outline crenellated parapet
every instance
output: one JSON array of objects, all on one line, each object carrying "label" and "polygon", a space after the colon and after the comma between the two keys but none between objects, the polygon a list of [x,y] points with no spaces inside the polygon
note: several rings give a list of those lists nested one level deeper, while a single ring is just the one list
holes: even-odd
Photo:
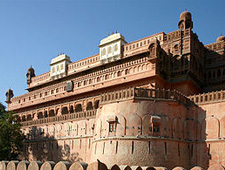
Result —
[{"label": "crenellated parapet", "polygon": [[131,100],[162,100],[175,101],[179,103],[181,103],[185,105],[191,105],[193,104],[186,96],[179,92],[175,90],[173,90],[167,89],[169,90],[163,89],[153,89],[135,88],[127,88],[129,89],[124,89],[116,91],[108,92],[101,95],[101,104],[106,104],[115,102],[120,101],[129,100],[133,99]]},{"label": "crenellated parapet", "polygon": [[225,90],[220,90],[222,91],[216,91],[205,93],[200,94],[196,95],[189,96],[188,98],[195,103],[199,105],[211,103],[224,102],[225,100]]}]

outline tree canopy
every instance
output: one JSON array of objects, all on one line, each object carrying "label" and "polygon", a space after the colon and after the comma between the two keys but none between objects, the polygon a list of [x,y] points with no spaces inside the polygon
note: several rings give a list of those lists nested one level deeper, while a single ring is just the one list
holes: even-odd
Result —
[{"label": "tree canopy", "polygon": [[0,105],[0,160],[11,160],[17,158],[17,157],[19,153],[22,148],[22,143],[24,139],[25,138],[20,129],[21,125],[20,123],[16,121],[16,116],[13,115],[12,112],[9,112],[4,109],[6,108],[1,102]]}]

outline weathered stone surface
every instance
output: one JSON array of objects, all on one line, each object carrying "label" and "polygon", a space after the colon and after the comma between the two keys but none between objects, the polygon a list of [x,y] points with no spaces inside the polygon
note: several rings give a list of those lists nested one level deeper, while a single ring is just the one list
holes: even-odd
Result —
[{"label": "weathered stone surface", "polygon": [[216,164],[211,165],[208,169],[209,170],[225,170],[225,169],[222,165]]},{"label": "weathered stone surface", "polygon": [[10,161],[7,165],[7,170],[16,170],[17,166],[19,162],[20,161]]},{"label": "weathered stone surface", "polygon": [[29,162],[27,161],[20,161],[17,166],[17,170],[27,170],[28,168]]},{"label": "weathered stone surface", "polygon": [[52,170],[54,168],[55,164],[55,162],[51,161],[47,161],[43,163],[40,169],[41,170]]},{"label": "weathered stone surface", "polygon": [[55,165],[53,170],[65,170],[69,169],[69,168],[71,164],[72,163],[70,163],[66,161],[61,161],[59,162]]},{"label": "weathered stone surface", "polygon": [[87,166],[87,164],[83,162],[77,162],[73,163],[70,167],[69,170],[86,170]]},{"label": "weathered stone surface", "polygon": [[31,161],[28,167],[28,170],[39,170],[42,164],[42,162],[38,161]]}]

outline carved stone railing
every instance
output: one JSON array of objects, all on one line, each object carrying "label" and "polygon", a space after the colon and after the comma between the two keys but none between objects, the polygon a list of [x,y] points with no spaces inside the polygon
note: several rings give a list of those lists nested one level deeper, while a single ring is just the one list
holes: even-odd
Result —
[{"label": "carved stone railing", "polygon": [[204,46],[210,50],[214,51],[223,50],[225,47],[225,43],[223,42],[217,42],[210,44]]},{"label": "carved stone railing", "polygon": [[96,114],[96,110],[89,110],[91,111],[78,112],[72,113],[68,114],[70,113],[64,115],[51,117],[43,118],[35,120],[25,121],[26,122],[21,122],[22,126],[28,126],[40,124],[47,123],[63,121],[70,120],[86,118],[91,118],[95,116]]},{"label": "carved stone railing", "polygon": [[105,104],[114,102],[132,99],[141,99],[160,100],[167,100],[176,101],[179,103],[186,105],[192,105],[193,103],[191,100],[184,95],[179,92],[174,90],[156,89],[135,88],[134,88],[128,88],[130,89],[116,90],[118,91],[108,92],[101,95],[101,104]]},{"label": "carved stone railing", "polygon": [[32,77],[32,81],[30,85],[28,86],[31,87],[38,85],[40,83],[46,82],[50,80],[50,72],[48,72],[34,77]]},{"label": "carved stone railing", "polygon": [[123,56],[124,58],[129,57],[135,54],[135,55],[138,54],[145,52],[144,48],[145,50],[146,48],[148,52],[148,47],[150,44],[151,43],[156,39],[158,39],[160,42],[163,41],[164,32],[160,32],[160,33],[155,34],[144,38],[130,43],[125,44],[123,47]]},{"label": "carved stone railing", "polygon": [[189,36],[191,32],[191,29],[186,29],[182,32],[179,30],[175,31],[165,34],[163,38],[165,38],[162,40],[167,41],[174,41],[174,40],[179,38],[183,35],[184,36]]},{"label": "carved stone railing", "polygon": [[222,91],[218,91],[206,93],[195,95],[189,96],[188,98],[192,101],[197,104],[201,104],[212,103],[218,102],[225,101],[225,90],[220,90]]}]

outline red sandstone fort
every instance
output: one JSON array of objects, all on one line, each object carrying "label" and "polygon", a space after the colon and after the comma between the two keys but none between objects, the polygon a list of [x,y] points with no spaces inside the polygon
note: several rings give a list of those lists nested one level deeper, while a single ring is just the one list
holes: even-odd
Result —
[{"label": "red sandstone fort", "polygon": [[180,14],[178,25],[178,30],[168,33],[161,32],[133,42],[127,43],[120,33],[113,34],[101,40],[99,46],[99,54],[72,63],[70,59],[65,53],[51,60],[49,72],[36,76],[33,67],[29,68],[26,75],[28,87],[26,94],[14,98],[11,88],[7,92],[8,110],[14,111],[22,125],[22,130],[26,136],[23,151],[20,157],[27,160],[54,161],[66,160],[72,162],[85,162],[89,164],[98,160],[104,163],[107,167],[111,167],[115,164],[119,166],[164,167],[171,169],[178,166],[189,169],[195,166],[199,166],[205,169],[216,164],[225,165],[225,93],[224,89],[225,85],[225,37],[221,36],[212,44],[204,45],[198,38],[197,34],[192,31],[193,25],[192,17],[190,12],[185,11]]}]

